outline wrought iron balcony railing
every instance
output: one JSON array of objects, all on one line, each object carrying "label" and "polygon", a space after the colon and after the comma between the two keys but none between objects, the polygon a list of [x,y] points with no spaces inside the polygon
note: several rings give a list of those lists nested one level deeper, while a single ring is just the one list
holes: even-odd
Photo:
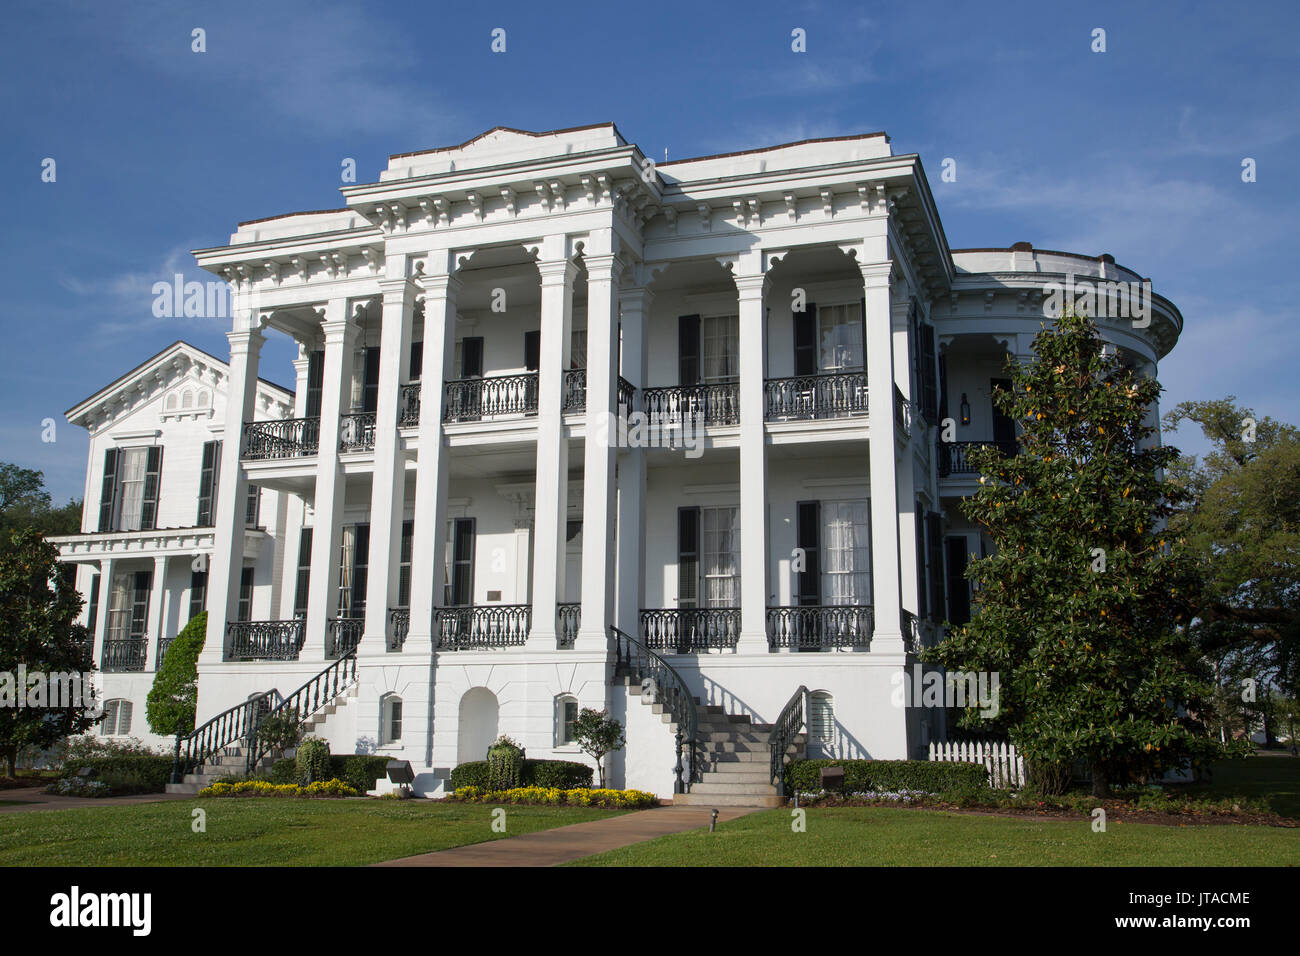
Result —
[{"label": "wrought iron balcony railing", "polygon": [[739,423],[739,389],[737,381],[697,385],[647,388],[642,390],[642,405],[650,426],[681,425],[687,421],[702,420],[704,425],[733,425]]},{"label": "wrought iron balcony railing", "polygon": [[970,450],[987,445],[995,447],[1006,457],[1011,457],[1018,453],[1018,443],[1014,441],[997,441],[985,440],[981,441],[938,442],[937,447],[939,473],[941,477],[957,475],[974,475],[979,473],[967,458]]},{"label": "wrought iron balcony railing", "polygon": [[575,412],[584,410],[586,405],[586,369],[579,368],[564,370],[563,381],[563,389],[562,412]]},{"label": "wrought iron balcony railing", "polygon": [[147,651],[147,641],[143,639],[113,639],[104,641],[101,657],[101,670],[105,672],[136,672],[145,670]]},{"label": "wrought iron balcony railing", "polygon": [[306,619],[296,618],[291,620],[275,620],[228,623],[227,630],[230,648],[227,659],[235,661],[264,660],[297,661],[305,639]]},{"label": "wrought iron balcony railing", "polygon": [[673,654],[693,653],[713,649],[731,649],[738,644],[742,611],[737,607],[720,608],[680,608],[642,609],[640,613],[640,627],[642,640],[648,648]]},{"label": "wrought iron balcony railing", "polygon": [[621,375],[618,380],[618,385],[617,402],[621,410],[628,412],[633,411],[633,406],[636,388]]},{"label": "wrought iron balcony railing", "polygon": [[521,646],[525,643],[531,623],[531,605],[483,605],[479,606],[457,606],[437,608],[434,613],[434,627],[438,650],[456,650],[516,646]]},{"label": "wrought iron balcony railing", "polygon": [[282,459],[310,456],[317,454],[319,443],[320,422],[318,418],[302,418],[246,423],[244,427],[244,458],[251,460]]},{"label": "wrought iron balcony railing", "polygon": [[874,625],[873,607],[868,606],[770,606],[767,610],[767,627],[769,646],[773,648],[787,647],[802,650],[844,647],[869,647]]},{"label": "wrought iron balcony railing", "polygon": [[866,372],[842,372],[766,380],[765,384],[766,400],[765,416],[767,421],[796,420],[813,420],[865,415],[869,409]]},{"label": "wrought iron balcony railing", "polygon": [[346,618],[335,618],[327,620],[326,653],[327,658],[336,658],[348,654],[357,647],[364,633],[364,617],[348,617]]},{"label": "wrought iron balcony railing", "polygon": [[419,425],[421,387],[421,383],[411,383],[402,386],[399,392],[398,411],[398,427],[413,427]]},{"label": "wrought iron balcony railing", "polygon": [[393,651],[400,651],[404,645],[410,626],[410,613],[408,608],[390,609],[389,619],[388,650]]},{"label": "wrought iron balcony railing", "polygon": [[376,414],[372,412],[342,414],[340,419],[339,432],[339,452],[353,452],[373,450],[375,442],[376,422]]},{"label": "wrought iron balcony railing", "polygon": [[538,408],[538,372],[529,372],[524,374],[453,380],[445,383],[446,404],[443,421],[452,422],[474,421],[506,415],[535,413]]},{"label": "wrought iron balcony railing", "polygon": [[167,638],[165,639],[160,639],[158,643],[157,657],[155,665],[155,670],[161,669],[165,657],[175,638]]},{"label": "wrought iron balcony railing", "polygon": [[915,615],[903,608],[900,617],[902,636],[905,649],[908,653],[917,653],[920,649],[921,645],[919,627],[919,622]]},{"label": "wrought iron balcony railing", "polygon": [[557,619],[556,623],[558,639],[557,643],[560,649],[570,649],[574,647],[581,617],[581,607],[579,603],[563,603],[557,605]]}]

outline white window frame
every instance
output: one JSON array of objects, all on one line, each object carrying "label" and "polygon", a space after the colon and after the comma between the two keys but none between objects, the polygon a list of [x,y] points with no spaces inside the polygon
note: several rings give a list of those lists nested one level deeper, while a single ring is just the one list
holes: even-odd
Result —
[{"label": "white window frame", "polygon": [[[700,508],[700,566],[699,607],[740,607],[741,566],[741,530],[739,506],[704,506]],[[731,547],[725,550],[720,546],[725,536],[729,536]]]},{"label": "white window frame", "polygon": [[733,382],[739,380],[739,331],[738,314],[702,316],[700,322],[700,383]]},{"label": "white window frame", "polygon": [[[567,693],[556,696],[555,721],[555,748],[577,748],[576,737],[567,736],[568,729],[577,718],[580,712],[579,700],[575,696]],[[573,721],[569,720],[565,712],[571,705],[573,709]]]},{"label": "white window frame", "polygon": [[144,488],[148,472],[149,447],[145,446],[135,446],[121,449],[118,471],[118,520],[114,528],[123,531],[132,531],[141,530],[144,500]]},{"label": "white window frame", "polygon": [[[402,736],[402,724],[404,717],[403,701],[400,696],[391,693],[383,696],[380,702],[380,746],[393,746],[401,743]],[[394,719],[394,706],[397,710],[397,728],[395,734],[393,729]]]},{"label": "white window frame", "polygon": [[820,555],[823,602],[829,606],[860,606],[873,604],[873,585],[871,543],[870,500],[866,498],[824,500],[821,504]]},{"label": "white window frame", "polygon": [[[102,720],[102,736],[129,736],[133,714],[133,702],[124,698],[115,698],[104,702],[104,716]],[[124,729],[122,716],[124,708],[126,715]]]},{"label": "white window frame", "polygon": [[[860,371],[865,370],[865,342],[860,301],[828,304],[817,306],[817,358],[819,371],[825,373]],[[847,360],[856,357],[856,362]]]}]

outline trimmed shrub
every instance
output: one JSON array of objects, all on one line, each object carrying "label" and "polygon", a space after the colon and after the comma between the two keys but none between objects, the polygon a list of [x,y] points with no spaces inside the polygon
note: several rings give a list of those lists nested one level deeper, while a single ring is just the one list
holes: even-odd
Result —
[{"label": "trimmed shrub", "polygon": [[349,754],[347,755],[331,755],[330,760],[330,776],[341,780],[362,794],[374,789],[377,779],[386,778],[389,757],[364,754]]},{"label": "trimmed shrub", "polygon": [[111,795],[119,795],[164,792],[166,784],[170,781],[173,763],[173,756],[153,754],[127,753],[96,757],[82,757],[66,760],[60,775],[62,779],[78,779],[77,772],[86,766],[97,771],[94,779],[103,784]]},{"label": "trimmed shrub", "polygon": [[355,797],[360,794],[337,778],[326,781],[317,781],[305,786],[294,784],[277,785],[266,781],[255,780],[230,783],[216,782],[200,791],[198,797]]},{"label": "trimmed shrub", "polygon": [[654,806],[659,802],[655,795],[642,791],[581,788],[564,790],[554,788],[524,787],[501,790],[485,790],[474,787],[455,789],[451,800],[464,802],[572,806],[590,806],[613,809],[641,808]]},{"label": "trimmed shrub", "polygon": [[989,785],[987,769],[982,764],[932,761],[808,759],[792,761],[785,769],[786,793],[821,791],[820,770],[824,767],[842,767],[845,773],[844,788],[845,793],[872,791],[920,791],[937,794],[959,796],[987,790]]},{"label": "trimmed shrub", "polygon": [[[520,786],[527,787],[557,788],[563,790],[591,788],[594,770],[588,765],[572,761],[556,760],[524,759],[520,773]],[[495,789],[490,784],[490,771],[488,761],[470,761],[459,765],[453,769],[451,776],[451,786],[453,790],[472,787],[484,790]]]},{"label": "trimmed shrub", "polygon": [[205,611],[190,619],[170,645],[146,698],[146,718],[151,730],[157,735],[183,735],[191,733],[195,728],[198,672],[197,659],[205,643],[207,623],[207,615]]},{"label": "trimmed shrub", "polygon": [[488,749],[489,781],[490,787],[495,790],[505,790],[519,787],[521,782],[524,751],[516,742],[505,736],[501,736]]},{"label": "trimmed shrub", "polygon": [[266,781],[276,784],[296,784],[299,779],[296,760],[292,758],[282,758],[274,763],[271,768],[262,775]]},{"label": "trimmed shrub", "polygon": [[304,785],[327,779],[331,773],[329,743],[319,738],[308,738],[299,744],[296,755],[297,770],[300,782]]}]

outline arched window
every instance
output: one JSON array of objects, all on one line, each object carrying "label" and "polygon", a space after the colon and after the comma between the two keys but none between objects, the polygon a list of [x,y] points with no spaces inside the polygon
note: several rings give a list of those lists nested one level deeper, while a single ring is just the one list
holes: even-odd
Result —
[{"label": "arched window", "polygon": [[573,727],[579,712],[579,706],[577,698],[570,694],[563,694],[556,697],[555,720],[555,739],[557,747],[576,743]]},{"label": "arched window", "polygon": [[187,390],[182,393],[182,408],[187,409],[191,408],[193,405],[193,391]]},{"label": "arched window", "polygon": [[829,693],[819,691],[810,695],[808,726],[813,740],[824,743],[829,743],[834,735],[834,711],[833,698]]},{"label": "arched window", "polygon": [[388,694],[381,698],[380,705],[381,724],[379,737],[381,746],[394,744],[401,742],[402,730],[403,700],[395,694]]},{"label": "arched window", "polygon": [[126,736],[130,734],[133,706],[131,701],[124,699],[114,699],[104,702],[104,716],[101,722],[103,736]]}]

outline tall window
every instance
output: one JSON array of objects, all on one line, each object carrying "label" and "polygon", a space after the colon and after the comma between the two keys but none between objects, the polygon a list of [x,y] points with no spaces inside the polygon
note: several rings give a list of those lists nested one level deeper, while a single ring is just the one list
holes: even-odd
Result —
[{"label": "tall window", "polygon": [[121,465],[119,530],[140,530],[144,503],[144,489],[148,448],[129,448],[123,450]]},{"label": "tall window", "polygon": [[473,571],[475,536],[475,522],[473,518],[456,518],[449,521],[446,549],[444,589],[444,606],[469,606],[473,600]]},{"label": "tall window", "polygon": [[570,368],[575,369],[585,368],[587,359],[587,330],[581,329],[572,331],[571,340],[571,355]]},{"label": "tall window", "polygon": [[207,575],[207,571],[191,571],[189,610],[189,616],[191,620],[205,610]]},{"label": "tall window", "polygon": [[738,607],[740,603],[740,534],[739,508],[735,507],[712,507],[701,509],[702,529],[702,590],[705,607]]},{"label": "tall window", "polygon": [[380,741],[381,745],[389,745],[400,742],[402,735],[403,700],[394,694],[387,694],[381,700],[381,720]]},{"label": "tall window", "polygon": [[201,464],[197,519],[195,524],[199,527],[212,527],[215,523],[217,477],[219,470],[221,447],[221,441],[204,442]]},{"label": "tall window", "polygon": [[365,615],[369,542],[369,523],[360,523],[344,527],[340,563],[339,591],[337,607],[338,617],[359,618]]},{"label": "tall window", "polygon": [[260,487],[250,483],[247,487],[246,509],[245,520],[246,526],[250,528],[254,528],[258,527],[260,508]]},{"label": "tall window", "polygon": [[823,529],[820,554],[822,565],[822,595],[826,603],[833,606],[866,605],[872,603],[870,529],[867,502],[864,498],[822,502]]},{"label": "tall window", "polygon": [[739,339],[737,315],[706,316],[701,319],[701,380],[706,383],[734,381],[739,378]]},{"label": "tall window", "polygon": [[818,357],[820,370],[824,372],[857,371],[864,369],[865,355],[862,316],[860,303],[855,302],[839,305],[819,306],[817,311],[818,325]]},{"label": "tall window", "polygon": [[306,617],[307,607],[309,596],[313,528],[306,527],[301,530],[300,537],[295,591],[294,610],[294,617]]},{"label": "tall window", "polygon": [[95,639],[98,620],[100,578],[100,574],[94,574],[91,578],[88,606],[87,628],[88,638],[92,645]]},{"label": "tall window", "polygon": [[130,634],[132,590],[132,574],[120,573],[113,577],[111,590],[105,639],[109,641],[129,639]]},{"label": "tall window", "polygon": [[125,736],[129,735],[131,728],[133,705],[130,700],[122,699],[115,699],[104,702],[104,715],[101,721],[102,732],[103,736]]},{"label": "tall window", "polygon": [[564,694],[556,698],[556,747],[575,743],[576,738],[573,727],[578,717],[579,705],[575,696]]},{"label": "tall window", "polygon": [[99,531],[125,531],[148,530],[156,527],[161,475],[162,451],[161,446],[114,449],[106,450],[101,490]]},{"label": "tall window", "polygon": [[413,521],[404,521],[402,526],[399,561],[398,608],[409,608],[410,604],[411,576],[411,568],[413,549]]},{"label": "tall window", "polygon": [[243,567],[241,571],[241,575],[237,613],[237,619],[244,622],[251,621],[254,578],[254,567]]}]

